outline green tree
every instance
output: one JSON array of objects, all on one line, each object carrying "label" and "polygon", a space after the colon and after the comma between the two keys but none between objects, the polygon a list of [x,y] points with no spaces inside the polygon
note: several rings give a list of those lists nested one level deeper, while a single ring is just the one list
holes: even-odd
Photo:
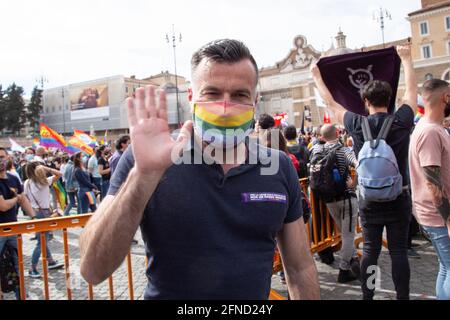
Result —
[{"label": "green tree", "polygon": [[25,126],[26,122],[26,117],[25,104],[23,99],[24,89],[14,83],[7,88],[5,98],[5,111],[6,128],[11,131],[15,134],[19,134],[21,129]]},{"label": "green tree", "polygon": [[40,116],[41,112],[43,108],[42,103],[42,90],[35,86],[32,92],[32,94],[30,102],[28,106],[27,121],[28,119],[30,127],[34,128],[35,133],[39,130]]}]

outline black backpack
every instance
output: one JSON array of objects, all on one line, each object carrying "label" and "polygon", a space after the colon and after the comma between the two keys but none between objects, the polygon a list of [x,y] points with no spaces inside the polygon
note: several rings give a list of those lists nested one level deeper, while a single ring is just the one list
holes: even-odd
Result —
[{"label": "black backpack", "polygon": [[307,177],[307,165],[308,161],[307,156],[304,151],[302,147],[298,144],[295,145],[287,146],[288,151],[296,157],[299,162],[299,168],[298,172],[299,178],[303,178]]},{"label": "black backpack", "polygon": [[19,276],[14,263],[14,256],[18,256],[17,255],[16,249],[12,247],[6,243],[0,255],[0,277],[1,291],[5,293],[12,292],[16,290],[19,285]]},{"label": "black backpack", "polygon": [[339,170],[337,163],[337,151],[343,146],[339,144],[327,150],[323,145],[321,151],[314,154],[311,159],[310,174],[310,184],[311,190],[317,192],[322,200],[326,202],[330,202],[343,197],[346,195],[347,185],[348,169],[342,176]]}]

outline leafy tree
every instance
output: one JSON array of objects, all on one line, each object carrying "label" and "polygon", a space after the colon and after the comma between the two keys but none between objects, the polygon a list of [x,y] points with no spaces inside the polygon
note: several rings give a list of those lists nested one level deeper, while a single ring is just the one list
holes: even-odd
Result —
[{"label": "leafy tree", "polygon": [[40,115],[43,108],[42,103],[42,90],[35,86],[32,92],[32,94],[30,102],[28,106],[27,121],[28,119],[30,127],[34,128],[35,133],[38,129],[40,120]]},{"label": "leafy tree", "polygon": [[26,122],[26,117],[25,104],[23,99],[24,89],[14,83],[7,88],[5,98],[5,112],[6,128],[16,134],[19,134],[21,129],[25,126]]}]

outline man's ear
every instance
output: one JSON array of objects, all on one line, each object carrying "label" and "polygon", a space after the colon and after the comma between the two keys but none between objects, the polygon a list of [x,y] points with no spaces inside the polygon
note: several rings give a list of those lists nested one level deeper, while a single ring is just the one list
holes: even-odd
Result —
[{"label": "man's ear", "polygon": [[193,94],[192,88],[188,88],[188,98],[189,102],[192,102]]}]

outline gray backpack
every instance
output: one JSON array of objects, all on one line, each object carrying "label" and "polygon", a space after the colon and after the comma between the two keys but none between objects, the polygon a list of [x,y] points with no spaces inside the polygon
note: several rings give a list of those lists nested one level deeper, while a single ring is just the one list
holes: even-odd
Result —
[{"label": "gray backpack", "polygon": [[362,126],[365,143],[359,154],[357,170],[359,189],[359,196],[366,201],[379,202],[386,202],[395,200],[402,192],[402,185],[403,181],[402,176],[399,171],[397,160],[392,148],[386,142],[387,136],[394,120],[394,116],[388,116],[384,122],[382,127],[375,141],[372,136],[368,120],[365,116],[363,119]]}]

